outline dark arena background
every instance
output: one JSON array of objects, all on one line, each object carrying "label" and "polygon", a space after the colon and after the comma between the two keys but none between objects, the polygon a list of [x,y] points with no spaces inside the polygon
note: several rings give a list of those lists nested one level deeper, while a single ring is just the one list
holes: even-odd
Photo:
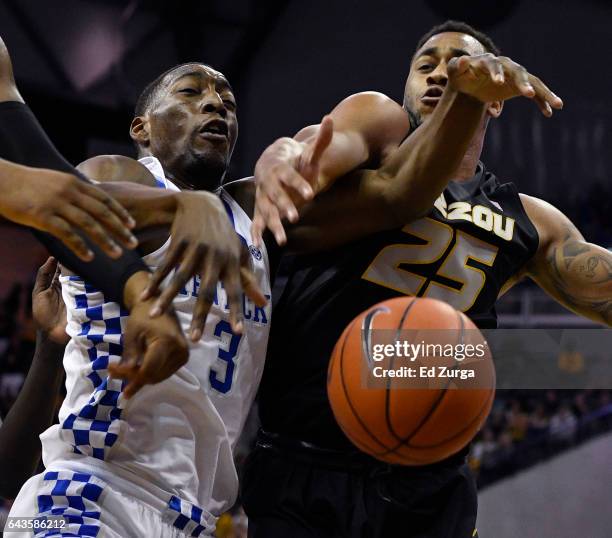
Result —
[{"label": "dark arena background", "polygon": [[[229,175],[232,179],[249,176],[260,153],[274,140],[317,122],[343,97],[363,90],[378,90],[401,102],[404,84],[416,42],[431,26],[450,18],[465,21],[489,33],[505,53],[542,78],[566,103],[563,111],[546,120],[526,99],[507,102],[501,118],[490,124],[482,159],[501,180],[514,181],[521,192],[548,200],[568,215],[589,242],[612,248],[612,80],[612,3],[607,0],[442,1],[254,0],[56,0],[3,0],[0,4],[0,33],[12,54],[16,77],[23,95],[61,152],[74,164],[100,153],[135,155],[128,133],[134,103],[142,87],[171,65],[192,60],[207,62],[225,74],[236,92],[240,132]],[[472,446],[470,461],[480,488],[478,533],[485,538],[604,538],[612,535],[612,390],[588,389],[499,391],[489,419]],[[47,258],[43,248],[22,228],[2,220],[0,250],[0,418],[8,413],[29,368],[35,341],[30,298],[35,269]],[[497,307],[501,328],[594,328],[598,326],[563,309],[527,280],[505,295]],[[246,537],[246,519],[239,505],[219,523],[218,537]],[[257,426],[253,413],[236,456],[240,461],[247,455]],[[0,522],[8,513],[11,500],[0,500]],[[589,357],[581,357],[571,366],[578,369]]]}]

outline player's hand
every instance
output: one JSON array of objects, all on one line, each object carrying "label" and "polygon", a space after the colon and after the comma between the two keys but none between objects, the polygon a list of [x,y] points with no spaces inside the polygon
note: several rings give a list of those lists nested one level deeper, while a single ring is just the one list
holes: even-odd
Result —
[{"label": "player's hand", "polygon": [[61,285],[59,281],[60,269],[55,258],[49,257],[45,263],[38,270],[32,294],[32,311],[34,320],[39,329],[48,336],[51,341],[64,346],[70,339],[66,332],[66,307],[61,295]]},{"label": "player's hand", "polygon": [[287,238],[281,219],[285,218],[292,223],[297,221],[299,217],[298,211],[313,198],[318,186],[320,162],[322,155],[331,142],[333,135],[333,120],[327,116],[322,119],[316,138],[310,144],[302,144],[290,138],[280,138],[266,149],[258,160],[255,168],[256,190],[254,214],[251,232],[255,246],[261,246],[263,233],[266,228],[270,229],[279,245],[285,245]]},{"label": "player's hand", "polygon": [[82,232],[109,256],[115,259],[121,255],[121,246],[131,249],[139,244],[130,231],[135,224],[128,212],[110,196],[93,185],[80,180],[74,175],[52,170],[27,167],[0,160],[0,183],[4,189],[0,201],[0,214],[10,220],[51,234],[59,238],[80,258],[85,261],[93,260],[93,253],[77,232]]},{"label": "player's hand", "polygon": [[168,378],[182,367],[188,360],[188,345],[173,308],[155,318],[151,318],[150,313],[155,297],[145,300],[138,299],[149,282],[149,273],[141,270],[129,278],[124,289],[124,303],[130,311],[123,337],[123,352],[120,362],[109,365],[109,372],[112,377],[128,380],[124,393],[129,398],[145,385],[158,383]]},{"label": "player's hand", "polygon": [[264,306],[267,302],[258,285],[249,264],[250,256],[246,247],[239,239],[218,196],[210,193],[182,192],[178,195],[177,209],[171,231],[171,242],[167,256],[152,276],[142,298],[147,299],[159,292],[161,283],[174,268],[178,266],[174,275],[152,307],[151,316],[157,316],[171,307],[173,299],[194,275],[200,276],[200,284],[190,330],[190,338],[195,342],[201,338],[208,313],[214,301],[218,281],[222,281],[228,297],[232,330],[237,333],[242,332],[242,290],[258,306]]},{"label": "player's hand", "polygon": [[462,56],[451,60],[448,65],[448,84],[453,88],[486,103],[508,100],[514,97],[522,96],[534,100],[543,114],[548,117],[552,116],[554,109],[560,110],[563,106],[562,100],[557,96],[537,77],[529,72],[522,66],[507,57],[498,57],[491,54],[472,56]]},{"label": "player's hand", "polygon": [[172,309],[155,318],[151,318],[149,314],[153,301],[140,301],[133,305],[128,318],[123,340],[123,350],[121,362],[109,365],[109,372],[113,378],[129,380],[123,393],[128,399],[145,385],[158,383],[168,378],[188,362],[189,348],[178,321],[176,314]]}]

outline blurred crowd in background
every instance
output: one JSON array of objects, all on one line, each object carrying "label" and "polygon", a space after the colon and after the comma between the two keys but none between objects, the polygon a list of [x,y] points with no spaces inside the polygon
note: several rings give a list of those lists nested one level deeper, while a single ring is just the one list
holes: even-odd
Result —
[{"label": "blurred crowd in background", "polygon": [[511,391],[497,391],[492,411],[484,427],[473,442],[469,458],[470,465],[477,477],[478,486],[482,488],[500,479],[541,461],[594,436],[612,429],[612,390],[537,390]]}]

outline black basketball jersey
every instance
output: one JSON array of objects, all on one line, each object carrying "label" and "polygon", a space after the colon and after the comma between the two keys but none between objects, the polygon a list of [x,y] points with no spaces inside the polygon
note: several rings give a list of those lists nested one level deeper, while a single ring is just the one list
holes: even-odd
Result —
[{"label": "black basketball jersey", "polygon": [[[537,231],[525,212],[515,185],[511,183],[500,184],[496,177],[479,164],[476,175],[466,182],[451,182],[436,201],[428,216],[396,230],[378,233],[329,252],[298,257],[294,260],[285,289],[274,310],[267,360],[260,392],[260,414],[264,430],[283,434],[329,448],[347,448],[351,445],[335,422],[326,394],[326,373],[333,347],[344,329],[353,318],[376,303],[398,296],[409,295],[439,299],[464,312],[481,328],[496,327],[495,302],[505,282],[518,272],[534,254],[538,245]],[[368,218],[366,214],[355,218]]]}]

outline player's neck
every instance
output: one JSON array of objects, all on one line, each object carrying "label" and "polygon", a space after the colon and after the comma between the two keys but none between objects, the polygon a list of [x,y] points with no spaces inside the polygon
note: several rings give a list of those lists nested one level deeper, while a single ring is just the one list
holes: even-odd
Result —
[{"label": "player's neck", "polygon": [[212,192],[216,190],[221,184],[222,176],[221,179],[216,171],[201,170],[199,174],[195,175],[176,170],[166,169],[165,172],[167,177],[181,190],[202,190]]},{"label": "player's neck", "polygon": [[486,128],[486,126],[483,128],[478,130],[475,134],[469,145],[461,162],[455,172],[452,176],[453,180],[458,182],[467,181],[474,177],[479,160],[480,161]]}]

